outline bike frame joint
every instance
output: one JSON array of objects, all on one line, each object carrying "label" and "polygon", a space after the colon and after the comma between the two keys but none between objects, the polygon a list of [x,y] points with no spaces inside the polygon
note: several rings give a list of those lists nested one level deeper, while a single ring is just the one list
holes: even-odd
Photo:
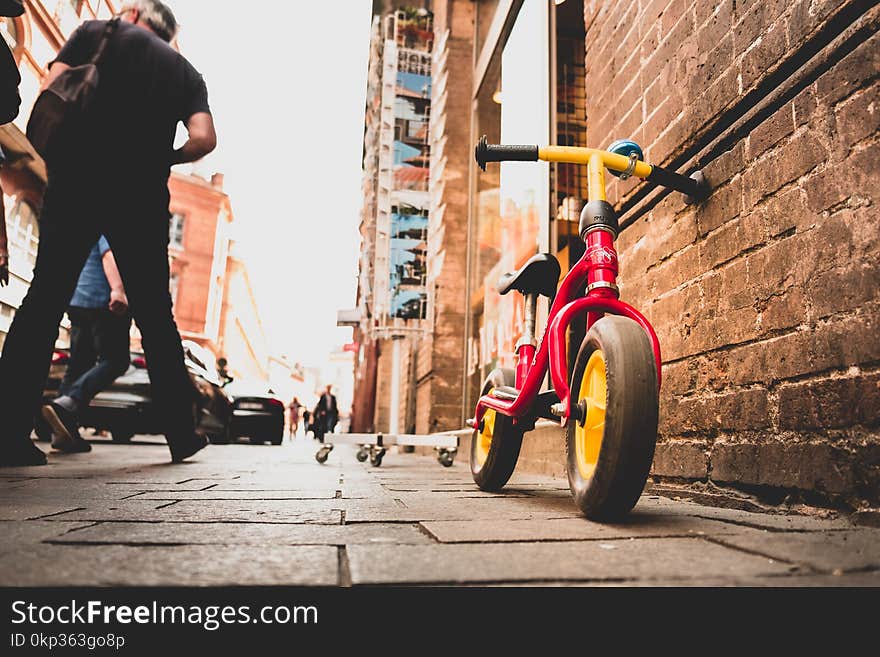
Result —
[{"label": "bike frame joint", "polygon": [[590,232],[601,228],[607,230],[616,238],[619,232],[619,226],[617,214],[612,205],[604,200],[595,200],[587,203],[581,212],[579,224],[579,234],[583,237]]}]

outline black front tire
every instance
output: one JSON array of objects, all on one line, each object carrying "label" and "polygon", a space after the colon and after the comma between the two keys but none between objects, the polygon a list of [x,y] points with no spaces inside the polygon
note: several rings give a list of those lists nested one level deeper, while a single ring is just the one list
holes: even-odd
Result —
[{"label": "black front tire", "polygon": [[[617,316],[607,316],[597,321],[586,335],[577,356],[571,382],[571,416],[566,429],[567,469],[570,488],[579,509],[590,519],[608,521],[620,519],[635,506],[645,485],[652,464],[656,442],[659,410],[659,387],[655,357],[651,341],[644,329],[631,319]],[[592,387],[584,378],[590,359],[598,351],[605,363],[595,376],[604,377],[605,403],[601,423],[595,421],[596,415],[581,425],[577,414],[587,407],[586,400]]]},{"label": "black front tire", "polygon": [[[470,467],[474,481],[481,490],[489,492],[499,491],[508,482],[514,471],[520,451],[523,435],[523,431],[514,423],[512,418],[488,409],[481,423],[482,427],[477,427],[473,433],[470,452]],[[515,370],[498,368],[492,371],[484,382],[480,395],[487,395],[493,388],[504,387],[511,387],[515,385]]]}]

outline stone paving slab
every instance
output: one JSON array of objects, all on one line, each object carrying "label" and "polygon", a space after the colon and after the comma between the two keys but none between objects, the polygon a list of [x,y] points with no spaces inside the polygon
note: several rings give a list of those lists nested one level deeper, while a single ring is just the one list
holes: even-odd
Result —
[{"label": "stone paving slab", "polygon": [[299,500],[332,499],[337,497],[335,490],[303,490],[299,491],[265,490],[261,491],[229,490],[210,489],[205,491],[156,491],[139,493],[133,499],[158,500],[170,501],[177,500]]},{"label": "stone paving slab", "polygon": [[631,586],[876,586],[880,569],[876,555],[876,532],[841,519],[763,514],[709,507],[646,493],[626,521],[615,525],[590,523],[574,508],[565,479],[517,473],[502,493],[485,493],[477,489],[462,459],[444,469],[433,458],[389,451],[380,469],[355,460],[354,449],[338,447],[324,466],[314,461],[315,443],[300,441],[279,447],[212,446],[188,464],[171,465],[162,439],[148,438],[131,446],[96,442],[93,452],[71,458],[51,454],[49,467],[0,472],[0,584],[43,585],[298,585],[401,584]]},{"label": "stone paving slab", "polygon": [[421,546],[398,546],[390,559],[387,551],[371,546],[353,546],[347,550],[353,584],[409,584],[567,580],[590,581],[616,580],[633,583],[648,583],[654,579],[681,579],[781,575],[793,572],[789,565],[723,547],[697,539],[670,538],[583,542],[511,543]]},{"label": "stone paving slab", "polygon": [[[228,523],[137,523],[113,522],[86,526],[51,539],[53,543],[139,545],[148,544],[231,545],[338,545],[371,544],[393,545],[404,544],[417,545],[430,544],[435,542],[415,525],[407,524],[384,524],[374,523],[348,526],[334,525]],[[56,526],[61,523],[48,523]]]},{"label": "stone paving slab", "polygon": [[785,533],[755,530],[738,533],[732,536],[725,536],[721,540],[725,545],[766,555],[791,562],[806,564],[820,570],[831,572],[849,571],[872,568],[880,570],[880,529],[862,529],[858,531],[839,531],[829,532],[818,540],[813,533]]},{"label": "stone paving slab", "polygon": [[806,516],[760,513],[730,509],[704,506],[689,502],[674,502],[666,500],[666,504],[675,504],[677,509],[682,513],[708,519],[712,519],[750,527],[762,528],[774,531],[826,531],[830,529],[846,529],[851,527],[852,523],[845,519],[833,519],[815,518]]},{"label": "stone paving slab", "polygon": [[312,500],[242,501],[195,501],[169,502],[140,500],[126,500],[110,508],[90,508],[65,514],[58,519],[66,520],[175,522],[224,522],[341,524],[341,515],[338,510],[313,508],[304,510],[303,505]]},{"label": "stone paving slab", "polygon": [[8,502],[4,502],[0,507],[0,521],[26,520],[55,515],[73,511],[81,507],[75,504],[57,504],[35,503],[29,502],[25,505],[14,505]]},{"label": "stone paving slab", "polygon": [[258,549],[242,546],[217,546],[211,549],[201,546],[149,547],[105,546],[101,547],[40,545],[24,554],[0,554],[0,570],[3,586],[191,586],[272,585],[280,583],[291,585],[336,585],[338,581],[338,549],[331,546],[262,547]]},{"label": "stone paving slab", "polygon": [[0,554],[26,551],[27,546],[39,543],[43,541],[63,537],[66,533],[90,526],[90,523],[76,522],[70,522],[32,521],[24,522],[2,521],[0,525]]},{"label": "stone paving slab", "polygon": [[726,535],[748,530],[725,523],[686,516],[678,516],[650,511],[634,512],[626,523],[612,524],[595,523],[582,518],[559,519],[487,521],[476,523],[472,521],[435,521],[422,523],[428,533],[442,543],[507,542],[594,540],[637,537],[683,537],[695,535]]}]

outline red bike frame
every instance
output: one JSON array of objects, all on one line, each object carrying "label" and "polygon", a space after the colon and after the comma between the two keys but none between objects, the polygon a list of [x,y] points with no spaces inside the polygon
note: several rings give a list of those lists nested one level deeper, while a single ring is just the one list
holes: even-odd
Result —
[{"label": "red bike frame", "polygon": [[528,412],[537,397],[549,366],[554,389],[566,411],[561,418],[562,426],[566,426],[569,416],[570,402],[566,332],[574,317],[587,313],[587,329],[606,313],[629,317],[643,327],[650,337],[655,355],[659,384],[662,361],[659,341],[653,328],[646,318],[632,306],[619,300],[614,287],[596,287],[580,298],[577,291],[598,281],[614,285],[618,272],[618,260],[611,233],[598,229],[587,236],[585,254],[563,279],[549,313],[547,330],[538,349],[532,344],[522,344],[517,351],[516,386],[519,392],[515,400],[510,401],[486,395],[478,401],[474,426],[478,426],[486,410],[491,409],[514,418],[520,418]]},{"label": "red bike frame", "polygon": [[[661,354],[659,341],[653,328],[646,318],[630,305],[619,300],[616,282],[618,271],[618,260],[612,231],[598,229],[588,232],[584,238],[586,250],[582,258],[571,268],[562,281],[549,313],[547,328],[538,349],[533,344],[521,344],[517,350],[516,385],[518,393],[514,401],[486,395],[480,398],[475,411],[474,426],[479,427],[486,409],[491,409],[515,419],[521,418],[529,412],[538,395],[549,366],[553,386],[564,410],[560,417],[562,427],[567,425],[571,411],[566,340],[566,332],[574,317],[587,313],[587,330],[606,313],[628,317],[642,326],[650,338],[653,347],[659,384],[661,376]],[[538,150],[536,146],[532,155],[518,159],[542,159],[552,161],[579,161],[588,165],[590,200],[605,199],[604,166],[609,162],[627,163],[627,159],[606,152],[560,147],[548,147]],[[652,166],[639,162],[634,175],[651,179]],[[588,293],[581,297],[578,292],[586,284]],[[657,167],[653,167],[655,174],[669,175]]]}]

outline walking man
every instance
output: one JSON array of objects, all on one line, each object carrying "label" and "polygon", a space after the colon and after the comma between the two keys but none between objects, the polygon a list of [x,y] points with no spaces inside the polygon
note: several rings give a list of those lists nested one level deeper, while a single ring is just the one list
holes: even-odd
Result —
[{"label": "walking man", "polygon": [[332,433],[338,420],[338,409],[336,397],[332,393],[332,385],[327,385],[325,391],[320,397],[316,408],[316,412],[324,422],[323,431],[327,433]]},{"label": "walking man", "polygon": [[42,409],[43,416],[53,429],[52,447],[62,452],[89,452],[92,446],[79,433],[79,416],[96,394],[107,387],[128,369],[130,362],[130,344],[129,335],[131,320],[128,311],[128,301],[113,254],[106,239],[102,236],[92,250],[80,275],[68,312],[71,323],[71,351],[67,369],[59,390],[59,396]]},{"label": "walking man", "polygon": [[[168,181],[172,164],[196,161],[216,148],[216,138],[204,79],[188,61],[169,45],[177,32],[177,23],[169,8],[157,0],[123,0],[118,25],[110,38],[100,68],[100,87],[91,107],[66,154],[48,163],[48,183],[42,207],[40,244],[32,283],[9,331],[0,360],[0,417],[4,418],[0,443],[0,466],[44,465],[46,458],[30,439],[31,422],[40,404],[59,321],[74,291],[78,276],[100,234],[105,236],[115,256],[135,320],[142,335],[154,399],[174,463],[182,461],[207,445],[207,438],[195,432],[195,390],[184,364],[180,335],[172,315],[168,257],[169,200]],[[107,27],[107,21],[89,21],[78,27],[50,65],[46,86],[65,69],[90,62]],[[178,150],[173,148],[177,125],[183,121],[189,138]]]}]

